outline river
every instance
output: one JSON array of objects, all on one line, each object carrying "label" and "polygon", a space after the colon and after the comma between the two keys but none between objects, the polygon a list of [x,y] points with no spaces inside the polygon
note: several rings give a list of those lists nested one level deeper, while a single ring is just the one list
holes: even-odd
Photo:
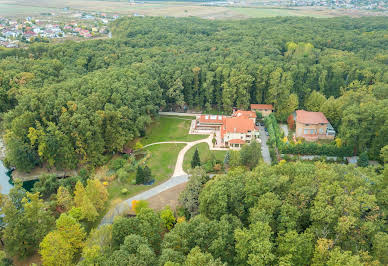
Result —
[{"label": "river", "polygon": [[0,159],[0,193],[3,194],[8,194],[10,190],[13,186],[10,182],[10,176],[8,175],[7,174],[9,170],[4,166],[2,161]]}]

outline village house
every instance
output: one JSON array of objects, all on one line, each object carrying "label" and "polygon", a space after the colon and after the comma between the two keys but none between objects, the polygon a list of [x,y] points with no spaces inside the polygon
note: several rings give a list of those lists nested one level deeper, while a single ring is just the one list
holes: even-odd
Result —
[{"label": "village house", "polygon": [[196,120],[196,130],[219,131],[221,140],[219,144],[228,147],[235,148],[239,148],[246,143],[249,143],[253,140],[259,138],[259,130],[255,127],[256,113],[251,111],[246,111],[236,110],[231,116],[213,115],[200,115]]},{"label": "village house", "polygon": [[304,138],[307,141],[315,141],[321,139],[335,139],[335,130],[322,112],[310,112],[303,110],[297,110],[288,117],[288,123],[291,128],[295,128],[295,136]]},{"label": "village house", "polygon": [[273,106],[270,104],[251,104],[251,111],[258,112],[260,112],[261,113],[263,117],[270,115],[273,111]]}]

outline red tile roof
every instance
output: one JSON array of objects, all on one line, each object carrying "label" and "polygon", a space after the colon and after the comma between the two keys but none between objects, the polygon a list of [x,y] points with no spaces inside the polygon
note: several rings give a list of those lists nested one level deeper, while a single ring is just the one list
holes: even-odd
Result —
[{"label": "red tile roof", "polygon": [[244,117],[228,117],[225,119],[225,123],[223,127],[224,127],[225,133],[246,133],[249,131],[254,131],[255,128],[254,121],[248,118]]},{"label": "red tile roof", "polygon": [[300,123],[307,124],[318,124],[322,123],[326,124],[329,123],[325,116],[322,112],[310,112],[303,110],[297,110],[296,113],[296,121]]},{"label": "red tile roof", "polygon": [[219,115],[201,115],[198,122],[203,123],[220,124],[220,125],[223,124],[223,116]]},{"label": "red tile roof", "polygon": [[228,143],[233,144],[245,144],[245,140],[239,139],[232,139],[228,141],[230,142]]},{"label": "red tile roof", "polygon": [[232,116],[235,117],[252,118],[256,118],[256,113],[252,111],[248,111],[236,110],[238,111],[234,112]]},{"label": "red tile roof", "polygon": [[270,104],[251,104],[251,110],[257,109],[261,110],[264,109],[268,109],[273,110],[273,106]]}]

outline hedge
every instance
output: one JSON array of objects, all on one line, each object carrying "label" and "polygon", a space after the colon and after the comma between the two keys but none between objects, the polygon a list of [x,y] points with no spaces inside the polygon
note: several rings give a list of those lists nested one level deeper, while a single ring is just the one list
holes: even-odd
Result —
[{"label": "hedge", "polygon": [[352,147],[345,147],[347,146],[340,147],[336,147],[335,143],[331,144],[318,144],[314,142],[305,142],[298,144],[284,143],[281,137],[282,135],[280,128],[275,117],[272,113],[271,115],[267,116],[264,121],[269,134],[269,139],[267,143],[271,147],[277,147],[279,152],[283,154],[308,155],[322,155],[329,156],[346,157],[353,156],[353,151]]},{"label": "hedge", "polygon": [[283,144],[278,148],[281,153],[286,154],[312,155],[322,155],[329,156],[346,157],[353,156],[353,151],[352,147],[347,146],[339,147],[333,144],[319,144],[312,142],[305,142],[300,144]]}]

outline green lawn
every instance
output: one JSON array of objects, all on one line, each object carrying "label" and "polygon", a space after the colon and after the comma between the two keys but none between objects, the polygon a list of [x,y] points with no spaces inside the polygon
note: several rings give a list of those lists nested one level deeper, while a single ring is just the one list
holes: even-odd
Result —
[{"label": "green lawn", "polygon": [[[144,150],[151,151],[151,157],[147,161],[147,166],[150,167],[152,174],[155,178],[155,182],[152,186],[140,185],[133,185],[131,181],[135,179],[135,173],[132,173],[130,179],[126,182],[122,182],[117,179],[110,184],[108,188],[109,196],[110,199],[125,199],[130,197],[136,194],[149,189],[161,183],[167,179],[172,176],[174,170],[177,157],[179,152],[186,144],[161,144],[148,147]],[[122,195],[121,190],[124,188],[128,189],[128,193]]]},{"label": "green lawn", "polygon": [[210,157],[212,153],[214,154],[216,159],[222,161],[223,161],[226,153],[226,151],[210,151],[207,143],[201,143],[194,146],[188,151],[186,152],[183,165],[184,170],[187,171],[192,168],[191,167],[191,161],[196,148],[198,149],[199,154],[201,161],[201,163],[203,163],[210,159]]},{"label": "green lawn", "polygon": [[157,142],[168,141],[188,141],[188,142],[206,138],[208,135],[189,135],[189,131],[192,119],[195,119],[195,117],[183,117],[165,116],[161,116],[155,119],[153,123],[148,127],[146,132],[146,136],[140,139],[140,142],[144,145]]}]

